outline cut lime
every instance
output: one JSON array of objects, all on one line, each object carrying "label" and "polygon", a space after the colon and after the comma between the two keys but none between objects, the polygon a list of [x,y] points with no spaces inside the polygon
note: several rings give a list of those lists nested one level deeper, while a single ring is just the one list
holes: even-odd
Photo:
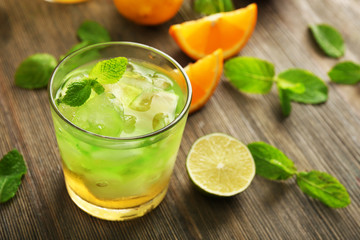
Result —
[{"label": "cut lime", "polygon": [[192,182],[202,190],[210,194],[218,196],[233,196],[245,190],[250,184],[255,174],[255,164],[252,156],[246,145],[245,145],[233,137],[220,133],[213,133],[199,138],[193,145],[188,155],[186,162],[187,171]]}]

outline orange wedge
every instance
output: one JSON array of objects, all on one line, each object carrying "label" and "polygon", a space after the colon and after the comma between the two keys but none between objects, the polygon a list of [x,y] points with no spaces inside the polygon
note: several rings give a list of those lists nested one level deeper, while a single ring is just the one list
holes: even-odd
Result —
[{"label": "orange wedge", "polygon": [[223,49],[223,57],[226,59],[237,54],[245,45],[251,36],[256,24],[257,18],[257,5],[254,3],[243,8],[229,12],[224,12],[208,16],[197,20],[189,21],[180,24],[172,25],[169,30],[170,35],[172,36],[182,50],[190,57],[196,60],[204,57],[219,48]]},{"label": "orange wedge", "polygon": [[189,111],[190,113],[194,112],[202,107],[207,102],[214,92],[220,80],[221,75],[223,70],[223,53],[220,48],[211,54],[199,60],[192,64],[186,65],[185,70],[190,80],[193,92],[192,100]]}]

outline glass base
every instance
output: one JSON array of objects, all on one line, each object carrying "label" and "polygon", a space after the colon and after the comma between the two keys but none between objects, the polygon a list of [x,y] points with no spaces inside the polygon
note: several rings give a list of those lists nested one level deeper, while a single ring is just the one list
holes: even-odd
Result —
[{"label": "glass base", "polygon": [[133,219],[144,215],[159,205],[164,198],[168,189],[166,188],[155,197],[151,200],[141,205],[135,207],[123,209],[110,209],[98,206],[88,202],[79,196],[68,186],[66,186],[68,191],[69,195],[75,204],[84,211],[93,216],[101,219],[113,221],[121,221]]}]

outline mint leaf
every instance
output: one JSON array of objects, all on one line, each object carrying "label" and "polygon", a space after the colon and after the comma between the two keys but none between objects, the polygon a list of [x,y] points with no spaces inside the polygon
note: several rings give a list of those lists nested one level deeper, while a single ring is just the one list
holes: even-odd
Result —
[{"label": "mint leaf", "polygon": [[84,21],[80,26],[77,32],[77,35],[81,41],[83,41],[93,43],[98,43],[111,41],[111,38],[107,30],[102,26],[98,23],[94,21]]},{"label": "mint leaf", "polygon": [[57,60],[53,56],[49,54],[35,54],[30,56],[21,63],[17,69],[15,73],[15,84],[20,87],[24,88],[31,89],[46,87],[50,79],[51,75],[57,64]]},{"label": "mint leaf", "polygon": [[68,55],[73,52],[87,46],[91,45],[92,43],[88,41],[83,41],[79,43],[78,43],[71,48],[66,54],[60,56],[59,60],[61,61],[63,59]]},{"label": "mint leaf", "polygon": [[273,180],[283,180],[287,179],[291,177],[296,173],[296,169],[292,160],[289,159],[286,155],[276,148],[266,143],[262,142],[256,142],[248,144],[248,148],[250,151],[254,159],[256,167],[256,174],[268,179]]},{"label": "mint leaf", "polygon": [[297,178],[297,183],[301,190],[306,194],[314,198],[319,200],[329,207],[336,208],[340,208],[345,207],[350,204],[351,201],[348,193],[345,187],[334,177],[329,174],[324,172],[314,171],[308,172],[302,172],[298,173]]},{"label": "mint leaf", "polygon": [[263,60],[251,57],[235,57],[226,62],[224,66],[224,74],[235,87],[239,90],[244,92],[251,93],[263,94],[268,93],[271,89],[274,79],[275,72],[273,64]]},{"label": "mint leaf", "polygon": [[355,84],[359,82],[360,82],[360,65],[354,63],[350,61],[347,61],[336,64],[329,72],[328,75],[332,81],[336,83],[347,84]]},{"label": "mint leaf", "polygon": [[300,69],[290,69],[283,72],[278,75],[279,82],[285,82],[294,84],[296,87],[296,84],[300,84],[304,87],[304,91],[299,91],[300,89],[295,90],[287,87],[287,93],[289,98],[293,101],[302,103],[315,104],[321,103],[326,101],[328,97],[328,89],[326,84],[322,80],[312,73],[308,71]]},{"label": "mint leaf", "polygon": [[83,81],[71,83],[66,91],[65,95],[61,101],[61,102],[65,104],[73,107],[80,106],[85,103],[88,98],[90,97],[91,91],[91,85],[90,81],[84,80]]},{"label": "mint leaf", "polygon": [[331,57],[337,58],[343,56],[345,51],[345,46],[344,41],[341,34],[334,28],[333,27],[326,24],[319,24],[317,25],[313,25],[309,26],[315,40],[321,49],[323,50],[325,54]]},{"label": "mint leaf", "polygon": [[90,72],[89,77],[93,79],[96,79],[99,83],[104,84],[108,84],[115,83],[121,78],[125,71],[128,63],[127,58],[123,57],[116,57],[118,58],[114,58],[106,60],[101,61],[96,64]]},{"label": "mint leaf", "polygon": [[16,193],[21,182],[22,176],[26,173],[27,169],[23,158],[21,154],[15,149],[8,153],[1,159],[0,164],[0,203],[3,203],[11,199]]},{"label": "mint leaf", "polygon": [[98,82],[95,80],[89,80],[90,82],[90,84],[92,88],[98,95],[102,94],[105,90],[103,86]]},{"label": "mint leaf", "polygon": [[283,115],[286,117],[290,115],[292,109],[291,104],[291,100],[288,95],[287,91],[279,87],[278,88],[279,98]]},{"label": "mint leaf", "polygon": [[194,3],[194,8],[196,12],[208,15],[216,13],[230,11],[234,10],[234,6],[233,5],[232,0],[195,0]]}]

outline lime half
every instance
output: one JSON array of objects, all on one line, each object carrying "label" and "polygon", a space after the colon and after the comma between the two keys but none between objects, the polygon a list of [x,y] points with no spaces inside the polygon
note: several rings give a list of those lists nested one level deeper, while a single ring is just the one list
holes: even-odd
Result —
[{"label": "lime half", "polygon": [[190,178],[193,183],[202,190],[210,194],[218,196],[233,196],[245,190],[250,184],[255,174],[255,164],[252,156],[246,145],[245,145],[238,140],[232,137],[222,133],[213,133],[199,138],[193,145],[188,155],[186,162],[186,167]]}]

